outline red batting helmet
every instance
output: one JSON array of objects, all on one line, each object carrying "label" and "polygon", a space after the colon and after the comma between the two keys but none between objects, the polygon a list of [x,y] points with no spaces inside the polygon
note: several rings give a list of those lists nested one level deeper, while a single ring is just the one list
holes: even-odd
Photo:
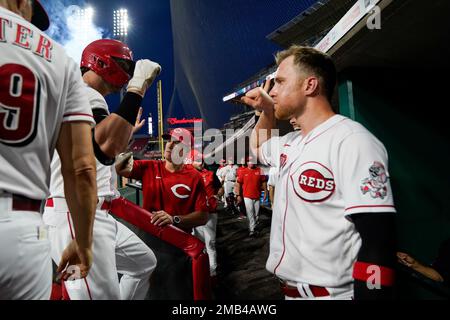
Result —
[{"label": "red batting helmet", "polygon": [[101,39],[91,43],[83,50],[80,67],[85,67],[93,71],[101,77],[107,82],[116,87],[123,87],[130,79],[133,73],[134,65],[132,52],[127,45],[119,41],[111,39]]}]

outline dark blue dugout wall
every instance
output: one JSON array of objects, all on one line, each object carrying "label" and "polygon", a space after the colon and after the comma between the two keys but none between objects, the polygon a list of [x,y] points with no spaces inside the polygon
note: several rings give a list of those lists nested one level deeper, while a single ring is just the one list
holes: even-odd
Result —
[{"label": "dark blue dugout wall", "polygon": [[[389,170],[397,211],[398,249],[409,253],[424,263],[431,263],[436,256],[440,243],[450,236],[450,138],[448,120],[444,113],[448,107],[448,97],[449,89],[445,83],[440,81],[442,70],[409,70],[359,68],[347,70],[341,73],[339,83],[339,94],[340,112],[363,124],[385,144],[389,154]],[[436,295],[404,277],[399,277],[398,295],[400,299],[417,298],[437,298]]]}]

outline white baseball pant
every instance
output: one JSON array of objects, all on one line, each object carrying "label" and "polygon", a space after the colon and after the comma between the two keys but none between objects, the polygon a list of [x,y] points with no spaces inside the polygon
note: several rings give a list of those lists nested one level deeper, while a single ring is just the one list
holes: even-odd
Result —
[{"label": "white baseball pant", "polygon": [[[141,300],[145,298],[150,285],[150,277],[156,266],[156,258],[153,252],[130,230],[111,216],[107,210],[100,210],[104,200],[100,197],[95,216],[94,229],[93,251],[94,259],[89,274],[85,279],[66,281],[65,285],[71,300]],[[53,198],[53,207],[45,206],[44,221],[49,227],[49,235],[52,246],[51,254],[54,261],[59,262],[62,252],[74,237],[73,223],[67,208],[65,199]],[[122,274],[119,284],[118,274]]]},{"label": "white baseball pant", "polygon": [[209,259],[210,271],[210,276],[215,276],[217,272],[217,256],[215,243],[216,241],[216,230],[218,217],[217,213],[210,213],[208,221],[205,225],[194,228],[194,236],[195,236],[205,243],[205,247],[206,247]]},{"label": "white baseball pant", "polygon": [[13,205],[12,194],[0,193],[0,243],[1,247],[0,254],[0,300],[50,300],[52,281],[52,266],[50,254],[50,243],[46,235],[46,229],[39,212],[14,210]]},{"label": "white baseball pant", "polygon": [[259,199],[254,200],[256,199],[245,198],[244,196],[244,201],[246,210],[246,214],[249,222],[249,231],[252,232],[254,231],[259,218],[260,203]]},{"label": "white baseball pant", "polygon": [[353,289],[353,285],[347,285],[340,287],[334,288],[326,287],[326,288],[330,295],[322,297],[315,297],[313,293],[309,290],[309,286],[307,284],[299,283],[290,283],[297,287],[301,296],[301,297],[296,298],[285,296],[285,300],[352,300],[354,294]]},{"label": "white baseball pant", "polygon": [[234,189],[235,181],[225,181],[224,184],[224,193],[225,197],[229,196],[230,193],[234,193]]}]

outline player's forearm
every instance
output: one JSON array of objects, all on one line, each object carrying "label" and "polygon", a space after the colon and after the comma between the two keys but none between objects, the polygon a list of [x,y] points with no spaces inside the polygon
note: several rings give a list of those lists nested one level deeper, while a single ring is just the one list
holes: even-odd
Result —
[{"label": "player's forearm", "polygon": [[96,172],[94,159],[85,160],[85,164],[77,166],[73,173],[71,172],[63,172],[64,182],[64,188],[66,199],[73,221],[77,244],[82,248],[89,248],[92,243],[93,226],[97,199]]},{"label": "player's forearm", "polygon": [[233,190],[235,195],[240,195],[241,185],[240,183],[236,182],[234,186],[234,190]]},{"label": "player's forearm", "polygon": [[64,123],[61,128],[56,147],[61,161],[61,171],[64,181],[65,195],[73,221],[78,245],[87,248],[92,244],[92,231],[97,199],[96,172],[96,164],[93,150],[91,129],[89,123],[76,122],[74,123]]},{"label": "player's forearm", "polygon": [[196,211],[189,214],[180,216],[180,222],[177,226],[181,228],[186,229],[192,228],[206,224],[208,220],[208,212]]},{"label": "player's forearm", "polygon": [[435,281],[439,282],[443,282],[444,280],[440,274],[434,269],[430,267],[424,265],[420,263],[418,263],[415,265],[411,267],[416,271],[429,278]]},{"label": "player's forearm", "polygon": [[267,141],[271,138],[272,130],[276,128],[276,120],[274,114],[270,113],[262,112],[260,117],[251,134],[250,141],[250,147],[253,154],[259,157],[259,149],[263,143]]},{"label": "player's forearm", "polygon": [[100,148],[104,154],[111,158],[113,158],[126,149],[130,140],[133,130],[133,126],[127,121],[123,118],[118,115],[113,113],[96,126],[95,131],[95,139]]}]

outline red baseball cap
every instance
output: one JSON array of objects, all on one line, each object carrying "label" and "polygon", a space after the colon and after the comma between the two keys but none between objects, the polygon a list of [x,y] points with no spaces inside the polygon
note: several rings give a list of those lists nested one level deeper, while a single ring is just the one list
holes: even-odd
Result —
[{"label": "red baseball cap", "polygon": [[193,137],[190,131],[184,128],[175,128],[168,134],[164,134],[162,135],[163,139],[175,141],[179,141],[183,144],[190,147],[193,147]]},{"label": "red baseball cap", "polygon": [[34,0],[32,1],[33,5],[33,14],[32,16],[31,23],[37,27],[41,30],[44,31],[48,29],[50,25],[50,21],[47,12],[39,1],[40,0]]},{"label": "red baseball cap", "polygon": [[194,149],[193,149],[191,153],[192,160],[195,162],[202,162],[204,157],[204,155],[200,152]]}]

